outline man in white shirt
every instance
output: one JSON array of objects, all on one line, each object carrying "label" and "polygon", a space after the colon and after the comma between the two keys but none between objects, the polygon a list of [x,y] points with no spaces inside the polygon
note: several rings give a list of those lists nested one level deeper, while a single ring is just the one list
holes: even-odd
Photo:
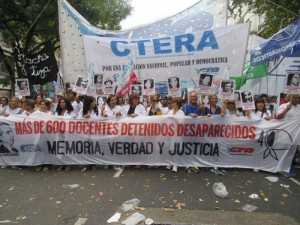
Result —
[{"label": "man in white shirt", "polygon": [[279,106],[279,108],[277,112],[276,119],[291,118],[300,117],[300,113],[299,98],[299,94],[291,94],[287,97],[289,98],[289,102],[287,103],[285,103]]},{"label": "man in white shirt", "polygon": [[[276,119],[298,118],[300,117],[300,111],[299,98],[299,94],[291,94],[288,96],[289,102],[287,103],[285,103],[279,106],[279,108],[277,112]],[[295,160],[295,156],[294,158],[291,167],[290,172],[284,174],[285,176],[289,178],[294,176],[296,175],[292,170],[292,165],[296,164]],[[298,147],[299,149],[299,146]]]},{"label": "man in white shirt", "polygon": [[79,112],[81,108],[81,104],[79,104],[76,100],[76,94],[78,93],[74,92],[70,87],[67,91],[67,97],[70,101],[73,107],[74,111],[74,115],[77,117]]}]

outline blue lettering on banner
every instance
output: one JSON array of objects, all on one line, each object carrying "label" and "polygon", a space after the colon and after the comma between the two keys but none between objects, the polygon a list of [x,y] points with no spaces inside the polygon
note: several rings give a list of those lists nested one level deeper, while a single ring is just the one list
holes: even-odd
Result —
[{"label": "blue lettering on banner", "polygon": [[[203,48],[219,49],[219,47],[213,31],[205,31],[202,36],[200,41],[195,43],[195,36],[191,33],[174,36],[175,49],[171,49],[171,45],[172,37],[166,37],[162,38],[152,39],[153,49],[153,53],[156,55],[160,54],[181,53],[184,47],[188,52],[202,51],[205,49]],[[149,52],[146,51],[145,45],[150,43],[151,41],[149,38],[144,40],[126,41],[125,40],[115,41],[111,41],[111,44],[110,44],[112,52],[117,56],[123,57],[129,55],[131,51],[129,44],[136,44],[138,49],[138,54],[141,56],[149,55]]]},{"label": "blue lettering on banner", "polygon": [[215,73],[219,72],[219,67],[210,67],[206,68],[194,69],[198,72],[196,73],[199,74],[202,72],[207,73]]},{"label": "blue lettering on banner", "polygon": [[42,152],[41,147],[40,149],[39,145],[29,144],[25,145],[21,145],[20,148],[22,152]]}]

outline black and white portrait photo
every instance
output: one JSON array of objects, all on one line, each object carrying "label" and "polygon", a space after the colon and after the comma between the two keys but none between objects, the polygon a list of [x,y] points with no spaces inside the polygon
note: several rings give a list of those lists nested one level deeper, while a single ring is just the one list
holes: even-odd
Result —
[{"label": "black and white portrait photo", "polygon": [[144,85],[144,89],[153,89],[154,87],[154,80],[149,78],[150,79],[145,79],[143,82]]},{"label": "black and white portrait photo", "polygon": [[248,103],[253,102],[253,96],[251,91],[241,91],[241,97],[242,103]]},{"label": "black and white portrait photo", "polygon": [[13,132],[11,128],[8,124],[4,122],[0,122],[0,153],[18,153],[18,150],[13,146],[14,142],[14,137]]},{"label": "black and white portrait photo", "polygon": [[94,77],[94,85],[98,87],[103,85],[103,74],[95,74]]},{"label": "black and white portrait photo", "polygon": [[200,74],[199,81],[199,86],[205,86],[210,87],[212,86],[213,76],[214,75],[208,74]]},{"label": "black and white portrait photo", "polygon": [[233,93],[234,89],[234,82],[232,81],[225,81],[227,80],[221,82],[222,92],[229,93]]},{"label": "black and white portrait photo", "polygon": [[177,77],[171,77],[168,79],[168,83],[169,89],[180,88],[179,78]]}]

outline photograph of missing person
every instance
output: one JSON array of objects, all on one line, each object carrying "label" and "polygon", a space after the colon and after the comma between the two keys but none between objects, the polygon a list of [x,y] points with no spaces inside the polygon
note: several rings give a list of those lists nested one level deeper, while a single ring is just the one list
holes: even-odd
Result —
[{"label": "photograph of missing person", "polygon": [[229,93],[233,93],[234,89],[234,82],[232,81],[225,80],[221,82],[222,92]]},{"label": "photograph of missing person", "polygon": [[150,79],[145,79],[143,82],[144,85],[144,89],[153,89],[154,87],[154,80],[149,78]]},{"label": "photograph of missing person", "polygon": [[142,94],[142,88],[141,84],[133,84],[135,85],[131,85],[131,93],[137,93],[140,97]]},{"label": "photograph of missing person", "polygon": [[251,91],[241,91],[240,94],[241,95],[242,103],[249,103],[253,102],[253,96]]},{"label": "photograph of missing person", "polygon": [[28,79],[24,78],[19,78],[21,79],[16,79],[15,82],[15,95],[18,96],[30,96],[30,92],[29,83]]},{"label": "photograph of missing person", "polygon": [[14,135],[12,130],[8,123],[2,122],[0,122],[0,153],[18,153],[18,151],[14,146],[13,148],[14,140]]},{"label": "photograph of missing person", "polygon": [[94,85],[98,87],[98,86],[102,86],[103,84],[103,74],[95,74],[94,77]]},{"label": "photograph of missing person", "polygon": [[75,85],[80,88],[85,89],[86,89],[88,85],[88,80],[89,82],[88,78],[82,77],[79,76],[77,80]]},{"label": "photograph of missing person", "polygon": [[199,81],[199,86],[205,86],[210,87],[212,86],[213,76],[214,75],[206,74],[200,74]]},{"label": "photograph of missing person", "polygon": [[300,86],[300,73],[290,73],[287,75],[287,79],[286,86]]},{"label": "photograph of missing person", "polygon": [[97,96],[97,104],[98,106],[102,106],[106,104],[107,96]]},{"label": "photograph of missing person", "polygon": [[104,84],[105,86],[105,88],[112,88],[113,85],[113,81],[109,79],[110,80],[105,80]]},{"label": "photograph of missing person", "polygon": [[19,90],[29,90],[29,88],[28,79],[19,79],[16,81],[18,86]]},{"label": "photograph of missing person", "polygon": [[175,89],[180,88],[179,78],[177,77],[172,77],[168,78],[168,83],[169,89]]}]

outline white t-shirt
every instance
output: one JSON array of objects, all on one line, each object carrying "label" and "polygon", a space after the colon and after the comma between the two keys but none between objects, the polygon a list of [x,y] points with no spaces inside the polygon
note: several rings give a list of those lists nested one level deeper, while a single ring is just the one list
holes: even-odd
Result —
[{"label": "white t-shirt", "polygon": [[185,114],[181,109],[177,111],[176,114],[174,114],[174,110],[170,110],[167,115],[178,116],[185,116]]},{"label": "white t-shirt", "polygon": [[263,113],[260,111],[254,112],[256,111],[251,111],[250,116],[251,119],[259,120],[268,116],[271,116],[272,115],[270,111],[268,110],[267,109],[267,113]]},{"label": "white t-shirt", "polygon": [[8,107],[8,105],[4,106],[1,105],[0,108],[0,113],[4,112]]},{"label": "white t-shirt", "polygon": [[[70,112],[66,111],[65,112],[63,116],[67,118],[72,118],[76,117],[76,114],[75,116],[74,111]],[[55,111],[55,116],[60,116],[62,115],[58,115],[57,111],[56,113]]]},{"label": "white t-shirt", "polygon": [[12,109],[9,107],[7,107],[5,111],[5,113],[11,115],[15,115],[19,113],[21,109],[19,108]]},{"label": "white t-shirt", "polygon": [[[146,116],[147,114],[145,107],[141,104],[138,104],[135,108],[135,109],[134,113],[137,114],[139,115],[137,116]],[[128,105],[125,106],[125,112],[123,113],[127,114],[130,107],[129,103]]]},{"label": "white t-shirt", "polygon": [[105,108],[103,112],[103,115],[105,115],[105,114],[110,117],[115,116],[115,114],[121,112],[122,115],[124,115],[124,111],[122,106],[117,105],[112,109],[107,105],[105,105]]},{"label": "white t-shirt", "polygon": [[[292,105],[292,108],[285,114],[284,118],[293,118],[300,117],[300,108],[299,104],[297,105]],[[287,107],[290,103],[283,103],[285,104],[281,104],[278,109],[277,114],[281,114]]]},{"label": "white t-shirt", "polygon": [[[96,114],[94,110],[90,111],[92,112],[88,112],[90,113],[90,118],[94,119],[99,118],[99,111],[97,116],[97,114]],[[83,119],[81,118],[87,119],[83,117],[83,110],[82,108],[79,112],[78,117],[76,118],[81,119]]]}]

